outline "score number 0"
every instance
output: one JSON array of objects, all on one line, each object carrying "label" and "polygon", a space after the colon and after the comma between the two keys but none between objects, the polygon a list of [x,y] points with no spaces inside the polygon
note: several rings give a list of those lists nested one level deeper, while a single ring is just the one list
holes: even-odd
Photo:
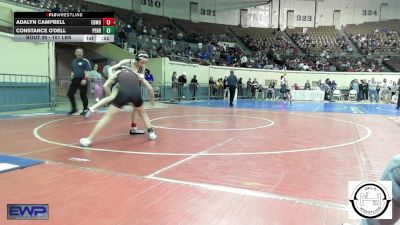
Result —
[{"label": "score number 0", "polygon": [[103,24],[101,25],[106,26],[114,26],[115,24],[115,19],[113,18],[103,18],[103,22],[102,20]]}]

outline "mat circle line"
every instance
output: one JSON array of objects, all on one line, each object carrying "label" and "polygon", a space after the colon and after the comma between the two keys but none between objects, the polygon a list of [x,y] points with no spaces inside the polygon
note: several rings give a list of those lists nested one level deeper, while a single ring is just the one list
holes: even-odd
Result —
[{"label": "mat circle line", "polygon": [[[300,149],[278,150],[274,150],[254,152],[241,152],[219,153],[209,153],[199,154],[202,156],[239,156],[258,155],[281,154],[290,153],[307,152],[323,150],[332,149],[352,145],[365,140],[372,136],[372,131],[367,127],[361,124],[349,121],[334,118],[330,118],[321,116],[314,115],[296,114],[289,114],[292,116],[300,116],[320,118],[332,120],[346,123],[363,128],[367,131],[367,134],[353,141],[347,142],[345,143],[327,146]],[[67,147],[84,150],[89,150],[103,152],[121,153],[126,154],[148,155],[171,156],[185,156],[200,155],[197,153],[184,153],[162,152],[150,152],[122,150],[117,150],[100,148],[88,147],[84,147],[78,146],[74,144],[68,144],[52,141],[42,137],[39,133],[40,129],[50,124],[69,119],[71,119],[71,117],[67,118],[53,120],[42,124],[33,129],[33,135],[39,140],[43,142],[60,146]]]},{"label": "mat circle line", "polygon": [[268,119],[257,117],[250,116],[236,115],[179,115],[177,116],[168,116],[156,118],[151,120],[152,122],[155,121],[171,118],[192,117],[196,117],[194,116],[201,117],[207,117],[211,116],[218,117],[237,117],[255,119],[266,121],[270,122],[269,123],[265,125],[255,127],[241,128],[218,128],[214,129],[204,128],[179,128],[162,126],[154,125],[153,123],[153,127],[156,128],[172,130],[189,131],[239,131],[252,130],[264,128],[269,127],[274,125],[274,121]]}]

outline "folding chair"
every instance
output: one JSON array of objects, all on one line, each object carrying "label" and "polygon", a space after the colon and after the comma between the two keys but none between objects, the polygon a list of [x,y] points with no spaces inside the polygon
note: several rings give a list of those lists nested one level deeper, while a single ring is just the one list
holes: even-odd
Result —
[{"label": "folding chair", "polygon": [[332,100],[335,100],[336,97],[338,100],[342,100],[343,95],[342,95],[341,91],[336,89],[336,90],[333,91],[333,95]]},{"label": "folding chair", "polygon": [[353,98],[353,101],[357,101],[357,91],[355,90],[350,90],[348,99],[350,102]]}]

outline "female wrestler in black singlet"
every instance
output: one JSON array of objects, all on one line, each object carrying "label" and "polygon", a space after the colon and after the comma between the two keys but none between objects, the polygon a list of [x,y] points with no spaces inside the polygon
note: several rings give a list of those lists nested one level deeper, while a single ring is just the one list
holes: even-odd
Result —
[{"label": "female wrestler in black singlet", "polygon": [[137,73],[130,69],[122,69],[116,76],[117,83],[119,84],[119,90],[117,96],[113,100],[107,112],[97,124],[91,133],[87,138],[82,138],[80,141],[81,146],[86,147],[90,146],[94,138],[98,132],[108,124],[113,117],[119,110],[123,106],[131,103],[134,107],[134,109],[142,119],[148,131],[150,140],[155,140],[157,137],[153,130],[148,116],[144,109],[143,104],[143,100],[141,94],[140,84],[143,84],[149,90],[150,102],[153,106],[154,102],[154,92],[152,87],[146,80],[141,78],[140,74]]},{"label": "female wrestler in black singlet", "polygon": [[[95,112],[95,110],[102,106],[109,104],[115,99],[118,93],[119,87],[117,79],[117,75],[121,70],[123,68],[127,68],[132,70],[137,73],[140,79],[144,79],[145,64],[148,60],[147,54],[143,53],[139,53],[135,59],[126,59],[122,60],[117,64],[111,66],[108,70],[109,75],[107,80],[104,85],[104,90],[107,96],[89,108],[84,115],[85,118],[87,118]],[[144,134],[145,132],[137,128],[136,119],[138,115],[137,111],[133,111],[131,119],[131,128],[129,133],[132,135],[140,134]],[[124,65],[130,65],[128,67]]]},{"label": "female wrestler in black singlet", "polygon": [[120,108],[129,103],[131,103],[136,107],[141,107],[143,104],[143,100],[141,95],[140,82],[138,76],[128,69],[122,69],[120,73],[117,76],[117,83],[119,83],[119,91],[115,99],[111,102],[115,107]]}]

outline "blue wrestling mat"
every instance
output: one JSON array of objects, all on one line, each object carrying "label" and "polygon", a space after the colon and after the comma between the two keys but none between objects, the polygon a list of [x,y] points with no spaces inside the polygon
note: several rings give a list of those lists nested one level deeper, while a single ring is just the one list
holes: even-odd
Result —
[{"label": "blue wrestling mat", "polygon": [[[291,105],[282,101],[273,101],[251,100],[239,100],[234,102],[234,108],[246,109],[269,110],[273,111],[298,112],[318,112],[341,113],[360,114],[383,115],[396,116],[400,116],[400,111],[395,109],[396,105],[384,104],[366,104],[356,103],[312,102],[295,102]],[[210,100],[206,101],[183,102],[179,105],[193,106],[206,107],[212,107],[229,108],[229,103],[225,100]]]},{"label": "blue wrestling mat", "polygon": [[17,169],[20,169],[35,165],[42,163],[43,163],[43,161],[24,158],[11,156],[0,154],[0,173],[6,172]]}]

